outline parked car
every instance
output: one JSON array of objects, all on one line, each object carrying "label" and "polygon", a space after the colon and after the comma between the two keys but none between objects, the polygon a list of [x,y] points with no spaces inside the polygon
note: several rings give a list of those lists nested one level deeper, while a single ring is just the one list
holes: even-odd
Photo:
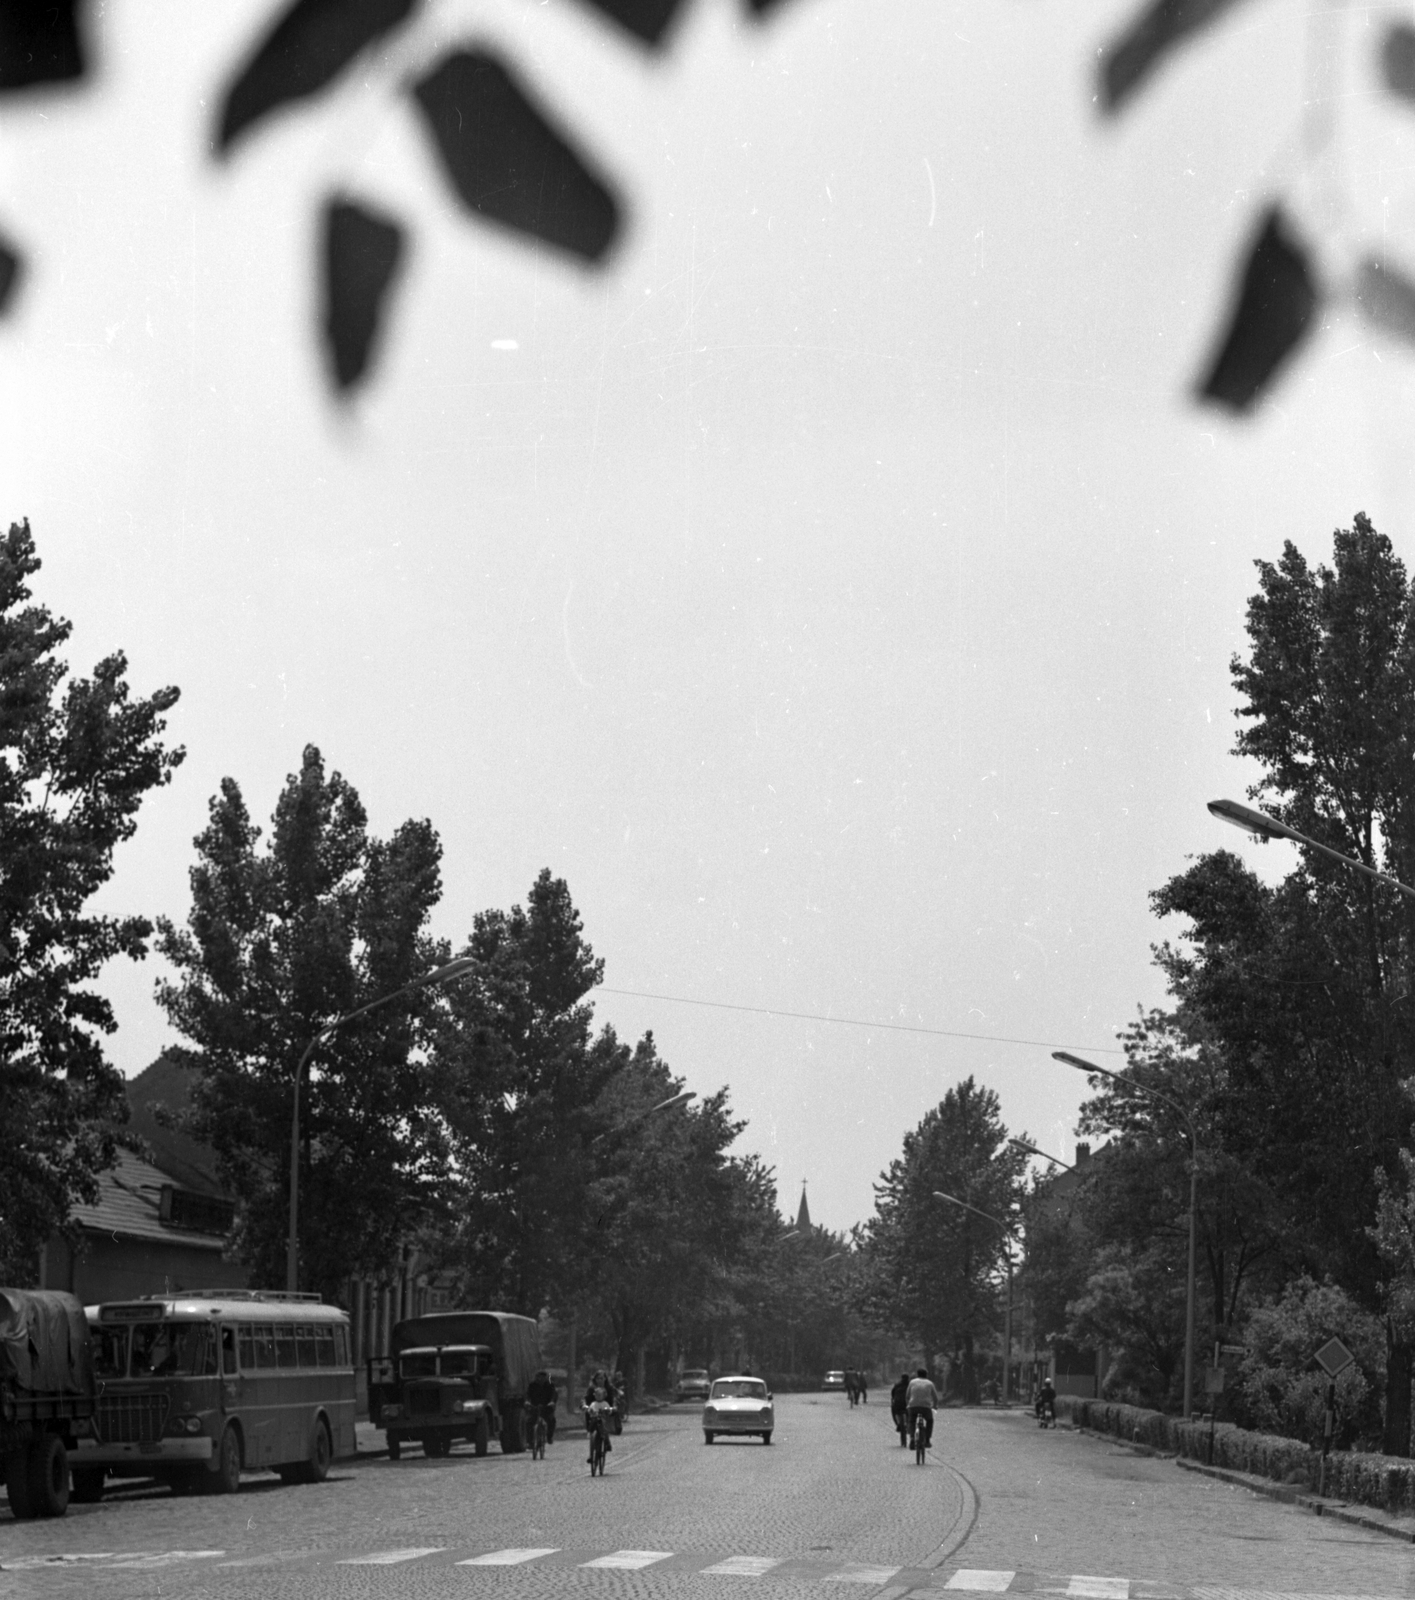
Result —
[{"label": "parked car", "polygon": [[680,1402],[688,1400],[706,1401],[711,1385],[709,1374],[706,1369],[685,1369],[679,1376],[675,1391],[675,1400]]},{"label": "parked car", "polygon": [[706,1444],[711,1445],[718,1434],[734,1434],[759,1435],[765,1445],[770,1445],[774,1428],[774,1411],[771,1394],[763,1380],[748,1376],[731,1376],[717,1379],[712,1383],[703,1413],[703,1429]]},{"label": "parked car", "polygon": [[843,1391],[846,1387],[845,1374],[843,1370],[832,1370],[825,1374],[821,1387],[823,1391]]}]

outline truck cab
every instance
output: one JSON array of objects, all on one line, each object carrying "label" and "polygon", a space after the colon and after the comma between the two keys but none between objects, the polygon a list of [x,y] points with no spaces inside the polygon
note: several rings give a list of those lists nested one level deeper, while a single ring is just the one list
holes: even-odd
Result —
[{"label": "truck cab", "polygon": [[412,1345],[391,1356],[370,1361],[368,1392],[371,1422],[385,1430],[390,1459],[398,1460],[404,1443],[416,1439],[426,1456],[446,1456],[457,1439],[470,1440],[479,1456],[487,1453],[490,1439],[501,1432],[501,1407],[494,1354],[489,1346],[476,1344]]}]

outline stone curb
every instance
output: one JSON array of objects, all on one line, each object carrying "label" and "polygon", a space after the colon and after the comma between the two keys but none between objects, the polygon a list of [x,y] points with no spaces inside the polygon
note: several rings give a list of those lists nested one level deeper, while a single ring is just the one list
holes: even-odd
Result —
[{"label": "stone curb", "polygon": [[1411,1543],[1415,1543],[1415,1518],[1401,1517],[1372,1508],[1326,1498],[1273,1480],[1227,1468],[1212,1466],[1115,1435],[1073,1425],[1071,1430],[1141,1454],[1174,1461],[1181,1469],[1198,1473],[1307,1510],[1316,1515],[1329,1517]]}]

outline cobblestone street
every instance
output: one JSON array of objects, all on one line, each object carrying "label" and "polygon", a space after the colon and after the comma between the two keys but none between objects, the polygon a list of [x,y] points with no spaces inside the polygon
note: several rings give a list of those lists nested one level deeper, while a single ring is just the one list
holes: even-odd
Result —
[{"label": "cobblestone street", "polygon": [[779,1396],[776,1439],[704,1442],[695,1406],[631,1418],[602,1479],[589,1479],[580,1432],[562,1429],[545,1462],[500,1455],[339,1463],[325,1485],[285,1488],[273,1477],[250,1475],[234,1498],[192,1499],[136,1489],[48,1522],[18,1524],[0,1512],[0,1595],[121,1600],[131,1597],[419,1596],[498,1600],[561,1595],[612,1600],[686,1600],[820,1586],[825,1594],[899,1600],[913,1592],[1048,1593],[1088,1600],[1242,1600],[1262,1596],[1415,1596],[1415,1555],[1409,1545],[1306,1513],[1066,1430],[1040,1432],[1023,1412],[942,1413],[932,1461],[922,1470],[898,1444],[882,1404],[851,1410],[841,1396]]}]

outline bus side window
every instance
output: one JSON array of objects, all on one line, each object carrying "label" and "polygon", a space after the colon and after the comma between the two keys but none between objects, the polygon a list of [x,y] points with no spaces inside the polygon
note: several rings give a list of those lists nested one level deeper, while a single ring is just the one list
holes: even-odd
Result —
[{"label": "bus side window", "polygon": [[347,1367],[350,1363],[348,1340],[348,1330],[343,1324],[335,1326],[336,1352],[335,1364],[340,1367]]},{"label": "bus side window", "polygon": [[297,1348],[294,1325],[287,1323],[275,1325],[276,1367],[283,1369],[294,1369],[297,1365]]},{"label": "bus side window", "polygon": [[264,1369],[274,1368],[277,1364],[276,1357],[275,1330],[272,1324],[256,1325],[257,1365]]},{"label": "bus side window", "polygon": [[317,1358],[318,1367],[331,1368],[337,1364],[336,1351],[335,1330],[333,1325],[326,1324],[315,1327]]},{"label": "bus side window", "polygon": [[317,1328],[310,1324],[297,1324],[295,1330],[297,1345],[297,1365],[302,1368],[313,1368],[318,1365],[317,1340]]},{"label": "bus side window", "polygon": [[235,1375],[237,1371],[237,1354],[235,1330],[232,1326],[221,1326],[221,1367],[223,1375]]}]

